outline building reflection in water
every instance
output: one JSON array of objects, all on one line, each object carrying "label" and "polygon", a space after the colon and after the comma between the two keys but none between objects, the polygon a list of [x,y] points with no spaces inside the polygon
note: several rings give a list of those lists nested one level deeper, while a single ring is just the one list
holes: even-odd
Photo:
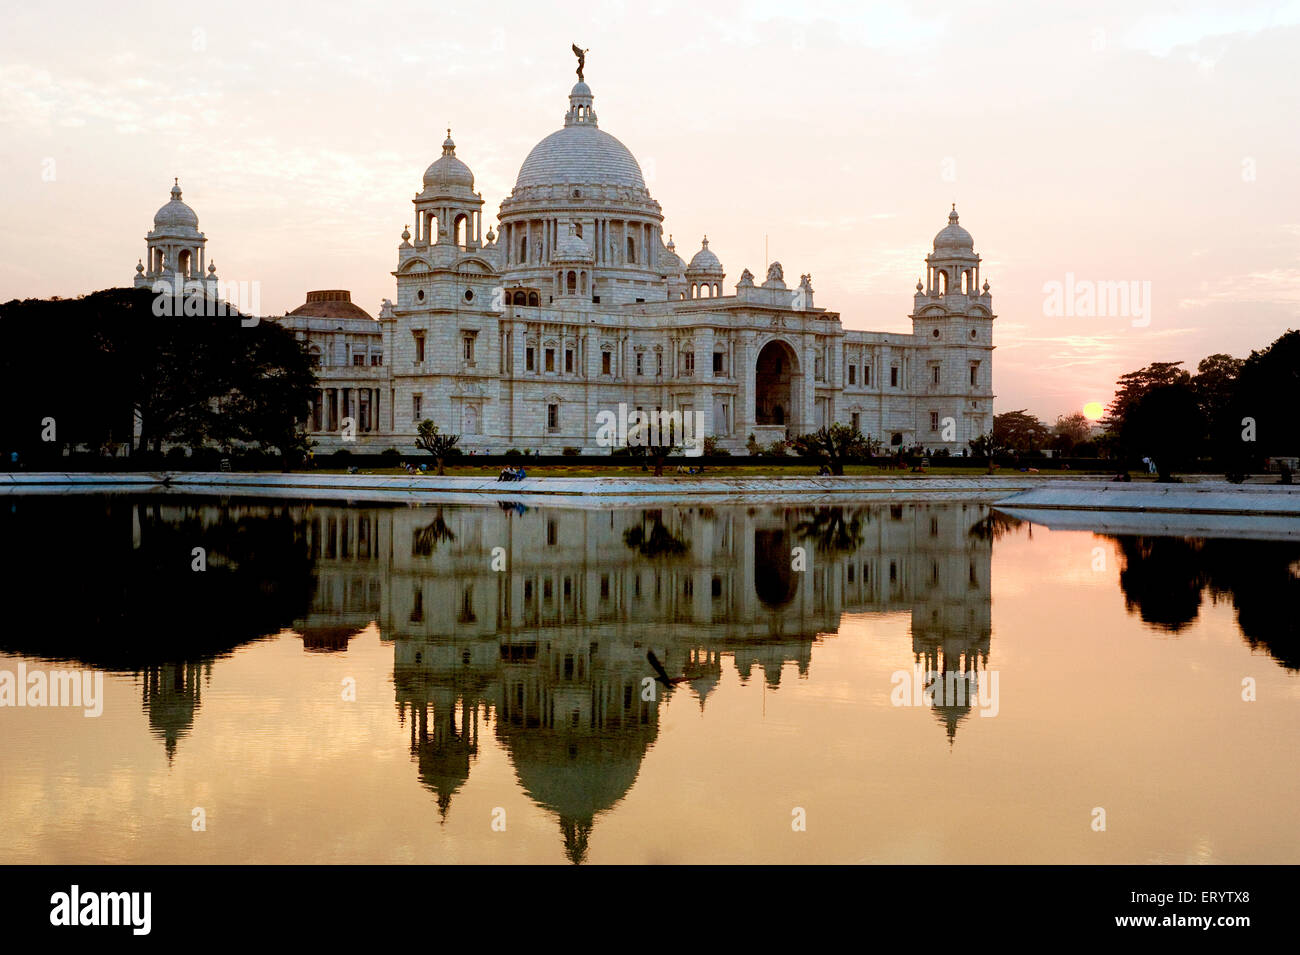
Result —
[{"label": "building reflection in water", "polygon": [[[722,677],[726,656],[744,683],[758,671],[769,687],[778,688],[787,666],[806,678],[818,635],[838,632],[843,613],[911,614],[914,660],[926,670],[959,671],[972,699],[989,654],[990,511],[982,505],[911,505],[792,508],[695,507],[604,511],[463,507],[430,507],[372,511],[317,509],[307,521],[307,539],[319,582],[310,614],[295,623],[305,642],[337,629],[357,631],[373,620],[394,649],[394,682],[399,718],[409,726],[411,754],[444,819],[468,778],[484,731],[489,728],[509,756],[523,791],[558,820],[568,859],[584,861],[595,820],[627,795],[658,732],[663,702],[684,691],[703,709]],[[647,691],[649,650],[682,682]],[[951,740],[969,705],[933,708]]]}]

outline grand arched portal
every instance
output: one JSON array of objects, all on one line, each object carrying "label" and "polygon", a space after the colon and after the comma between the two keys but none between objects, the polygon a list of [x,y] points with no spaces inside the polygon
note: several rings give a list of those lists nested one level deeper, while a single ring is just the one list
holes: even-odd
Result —
[{"label": "grand arched portal", "polygon": [[798,417],[795,404],[797,368],[797,362],[794,351],[783,341],[772,340],[759,351],[755,371],[755,423],[761,426],[783,426],[790,427],[796,424]]}]

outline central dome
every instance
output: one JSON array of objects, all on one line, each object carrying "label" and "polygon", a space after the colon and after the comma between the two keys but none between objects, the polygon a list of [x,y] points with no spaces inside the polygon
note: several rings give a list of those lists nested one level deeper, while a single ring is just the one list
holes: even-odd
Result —
[{"label": "central dome", "polygon": [[617,138],[592,125],[575,125],[565,127],[546,137],[533,148],[522,165],[516,183],[516,188],[562,184],[593,184],[623,186],[644,189],[645,183],[640,167],[633,155]]},{"label": "central dome", "polygon": [[594,96],[586,82],[578,82],[569,93],[570,108],[565,117],[564,127],[541,140],[532,150],[523,163],[516,181],[516,189],[558,185],[603,185],[645,190],[645,182],[639,165],[630,151],[616,137],[599,130],[593,104]]}]

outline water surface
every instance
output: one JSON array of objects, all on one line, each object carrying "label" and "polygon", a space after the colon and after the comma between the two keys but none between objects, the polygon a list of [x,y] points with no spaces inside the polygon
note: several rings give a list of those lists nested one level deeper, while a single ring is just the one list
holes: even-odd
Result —
[{"label": "water surface", "polygon": [[[806,508],[767,506],[599,510],[509,506],[353,507],[230,499],[116,495],[72,498],[7,497],[0,511],[4,591],[0,671],[82,668],[103,674],[103,715],[54,707],[0,707],[0,862],[1225,862],[1297,862],[1300,774],[1293,745],[1300,714],[1300,540],[1203,539],[1055,531],[969,503]],[[939,700],[909,690],[934,681]]]}]

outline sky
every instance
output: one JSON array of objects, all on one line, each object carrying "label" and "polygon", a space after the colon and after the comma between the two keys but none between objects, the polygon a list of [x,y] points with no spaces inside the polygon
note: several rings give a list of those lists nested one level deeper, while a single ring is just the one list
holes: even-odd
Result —
[{"label": "sky", "polygon": [[682,257],[689,260],[705,234],[726,268],[728,292],[745,267],[762,276],[765,252],[791,275],[812,273],[817,305],[839,312],[846,328],[907,333],[914,286],[953,202],[974,238],[993,297],[996,411],[1025,408],[1049,420],[1111,397],[1117,376],[1157,360],[1195,362],[1217,351],[1244,356],[1300,323],[1300,98],[1294,51],[1300,43],[1300,2],[1138,3],[1116,0],[1052,3],[600,2],[584,22],[571,4],[312,3],[104,4],[9,5],[0,50],[0,299],[78,295],[131,282],[155,213],[178,176],[223,281],[257,282],[264,315],[297,307],[310,289],[345,288],[372,315],[393,292],[396,251],[424,170],[438,155],[448,125],[493,219],[531,146],[561,125],[576,67],[570,44],[588,48],[586,72],[601,125],[636,155]]}]

